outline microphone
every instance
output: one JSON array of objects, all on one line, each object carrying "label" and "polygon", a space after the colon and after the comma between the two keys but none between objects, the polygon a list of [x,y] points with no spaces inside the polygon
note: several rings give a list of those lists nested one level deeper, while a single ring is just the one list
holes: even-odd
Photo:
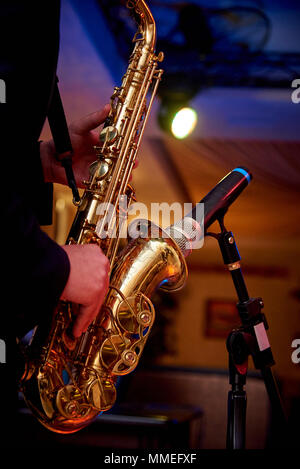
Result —
[{"label": "microphone", "polygon": [[202,247],[204,235],[210,225],[219,218],[222,218],[230,206],[248,185],[252,179],[252,175],[247,168],[241,166],[236,168],[226,175],[199,203],[182,219],[165,230],[176,242],[180,248],[184,256],[187,257],[195,246],[199,247],[199,240],[202,239]]}]

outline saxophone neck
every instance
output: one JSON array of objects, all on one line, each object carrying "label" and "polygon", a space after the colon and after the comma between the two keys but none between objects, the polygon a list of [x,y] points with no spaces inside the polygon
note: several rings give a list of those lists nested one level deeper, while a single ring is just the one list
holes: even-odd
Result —
[{"label": "saxophone neck", "polygon": [[[139,30],[133,39],[133,41],[138,41],[142,39],[144,40],[144,46],[147,47],[149,53],[154,53],[155,49],[156,41],[156,25],[152,14],[148,6],[144,0],[128,0],[127,6],[133,13],[133,15],[139,26]],[[142,35],[142,38],[139,36]]]}]

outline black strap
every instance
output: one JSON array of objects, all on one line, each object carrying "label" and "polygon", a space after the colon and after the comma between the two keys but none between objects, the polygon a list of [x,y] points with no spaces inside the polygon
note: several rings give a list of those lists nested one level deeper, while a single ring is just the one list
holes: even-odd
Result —
[{"label": "black strap", "polygon": [[56,157],[61,163],[65,170],[68,184],[72,191],[75,204],[80,202],[80,198],[74,175],[72,165],[72,157],[73,151],[69,133],[65,115],[59,91],[58,86],[58,79],[56,78],[55,84],[51,101],[48,112],[48,118],[49,124],[56,149]]}]

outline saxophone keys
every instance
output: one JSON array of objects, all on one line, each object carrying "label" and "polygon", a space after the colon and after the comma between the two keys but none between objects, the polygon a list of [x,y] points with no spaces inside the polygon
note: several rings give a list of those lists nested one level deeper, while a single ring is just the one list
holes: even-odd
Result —
[{"label": "saxophone keys", "polygon": [[162,62],[164,59],[164,54],[161,50],[158,55],[154,57],[154,61],[155,60],[158,62]]},{"label": "saxophone keys", "polygon": [[153,313],[152,315],[151,311],[145,310],[143,311],[142,311],[137,315],[137,319],[138,323],[144,327],[150,326],[152,322],[153,318]]},{"label": "saxophone keys", "polygon": [[97,180],[101,180],[105,178],[110,168],[110,166],[107,161],[102,161],[96,160],[96,161],[92,163],[89,167],[89,170],[90,176],[94,176]]},{"label": "saxophone keys", "polygon": [[116,396],[117,394],[116,389],[113,382],[108,379],[99,377],[94,380],[91,384],[88,389],[88,398],[92,403],[93,406],[99,411],[106,411],[110,409],[114,404],[116,400]]},{"label": "saxophone keys", "polygon": [[111,144],[115,142],[118,136],[118,131],[116,127],[112,126],[109,126],[102,129],[99,136],[99,140],[105,144],[111,145]]},{"label": "saxophone keys", "polygon": [[88,229],[84,231],[84,238],[83,244],[96,244],[100,245],[101,240],[99,238],[93,229]]},{"label": "saxophone keys", "polygon": [[137,354],[132,350],[124,350],[124,351],[121,358],[124,364],[131,367],[131,366],[135,365],[138,359]]},{"label": "saxophone keys", "polygon": [[56,404],[57,408],[62,416],[68,419],[73,418],[78,418],[82,417],[90,412],[90,407],[82,407],[83,397],[82,395],[74,385],[69,384],[60,388],[57,393],[56,398]]}]

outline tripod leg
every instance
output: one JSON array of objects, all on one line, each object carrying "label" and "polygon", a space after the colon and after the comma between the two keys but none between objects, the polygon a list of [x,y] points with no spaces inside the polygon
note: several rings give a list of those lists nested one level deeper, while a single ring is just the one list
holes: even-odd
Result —
[{"label": "tripod leg", "polygon": [[283,448],[287,447],[287,420],[282,403],[277,384],[273,375],[271,368],[265,367],[261,369],[262,378],[263,377],[267,393],[270,401],[272,413],[272,426],[271,443],[270,441],[271,446],[278,448]]},{"label": "tripod leg", "polygon": [[[231,353],[229,353],[229,372],[231,388],[228,394],[228,409],[227,430],[226,449],[245,449],[246,431],[246,417],[247,399],[246,392],[243,387],[246,383],[246,373],[248,360],[245,360],[244,373],[239,372],[234,363]],[[235,342],[231,341],[231,346]]]}]

